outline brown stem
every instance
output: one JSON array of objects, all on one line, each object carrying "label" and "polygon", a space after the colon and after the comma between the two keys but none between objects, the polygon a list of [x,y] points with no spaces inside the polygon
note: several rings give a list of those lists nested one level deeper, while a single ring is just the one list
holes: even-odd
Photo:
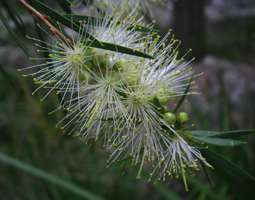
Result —
[{"label": "brown stem", "polygon": [[67,37],[49,21],[47,16],[45,15],[44,15],[34,8],[28,3],[27,4],[26,0],[16,0],[25,7],[29,12],[40,20],[45,24],[46,24],[52,33],[58,37],[60,37],[63,41],[72,46],[72,44],[71,40]]}]

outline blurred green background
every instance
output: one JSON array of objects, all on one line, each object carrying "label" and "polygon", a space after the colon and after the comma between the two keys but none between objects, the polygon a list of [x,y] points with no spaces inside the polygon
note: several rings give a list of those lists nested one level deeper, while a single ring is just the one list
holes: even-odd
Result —
[{"label": "blurred green background", "polygon": [[[33,18],[17,4],[15,0],[0,0],[1,19],[0,28],[0,152],[49,173],[76,184],[88,191],[107,200],[121,199],[126,200],[135,199],[139,200],[148,199],[153,200],[168,199],[172,200],[187,199],[203,200],[252,199],[255,183],[231,176],[235,173],[219,168],[209,171],[207,175],[202,172],[189,177],[190,192],[185,192],[181,180],[168,180],[163,183],[152,184],[146,181],[136,179],[136,170],[126,163],[111,166],[107,168],[107,154],[96,144],[87,145],[83,141],[63,134],[55,125],[65,114],[60,112],[49,115],[49,113],[57,107],[58,101],[57,97],[53,95],[44,102],[40,102],[40,97],[47,91],[41,91],[34,96],[31,95],[36,86],[32,82],[31,78],[25,78],[15,69],[29,66],[34,62],[29,60],[26,54],[36,54],[35,49],[30,41],[25,38],[27,34],[39,38],[45,37],[44,33],[36,27]],[[188,98],[183,108],[189,112],[194,123],[194,129],[205,130],[227,130],[255,128],[255,56],[255,2],[251,0],[169,0],[163,5],[158,5],[152,2],[148,1],[146,5],[146,19],[155,20],[158,27],[163,33],[171,28],[176,37],[182,40],[182,51],[186,52],[190,47],[194,51],[190,54],[198,59],[193,63],[195,71],[205,73],[196,81],[201,94]],[[37,200],[82,199],[78,195],[9,165],[4,162],[0,162],[0,200]],[[248,139],[248,145],[234,148],[215,148],[215,150],[244,169],[255,175],[255,138],[251,136]],[[43,1],[60,11],[70,12],[64,1]],[[77,0],[71,9],[79,13],[88,12],[90,6]]]}]

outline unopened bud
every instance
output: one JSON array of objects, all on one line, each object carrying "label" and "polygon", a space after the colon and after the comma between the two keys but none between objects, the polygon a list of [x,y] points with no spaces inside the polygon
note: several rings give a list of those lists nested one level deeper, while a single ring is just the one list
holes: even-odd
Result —
[{"label": "unopened bud", "polygon": [[185,123],[189,121],[189,115],[185,112],[180,112],[178,115],[177,120],[181,123]]},{"label": "unopened bud", "polygon": [[164,114],[164,117],[165,121],[166,121],[170,124],[174,124],[176,121],[176,117],[174,113],[168,112]]}]

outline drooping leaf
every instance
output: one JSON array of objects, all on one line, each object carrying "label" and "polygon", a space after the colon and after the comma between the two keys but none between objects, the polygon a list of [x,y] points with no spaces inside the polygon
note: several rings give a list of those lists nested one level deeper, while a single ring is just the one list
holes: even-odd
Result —
[{"label": "drooping leaf", "polygon": [[216,173],[220,173],[220,174],[228,177],[229,178],[240,181],[250,181],[255,182],[255,177],[245,170],[243,169],[239,166],[223,157],[224,156],[220,155],[219,154],[207,149],[208,150],[202,150],[202,152],[208,161],[214,168]]},{"label": "drooping leaf", "polygon": [[87,191],[72,183],[50,174],[26,163],[25,163],[14,158],[12,158],[2,153],[0,153],[0,162],[9,166],[20,170],[36,177],[44,180],[48,182],[59,186],[74,193],[75,194],[85,199],[94,200],[102,200],[102,198],[88,191]]},{"label": "drooping leaf", "polygon": [[199,161],[199,162],[201,166],[204,173],[205,177],[207,181],[210,185],[211,186],[213,186],[213,183],[210,175],[206,165],[200,160]]}]

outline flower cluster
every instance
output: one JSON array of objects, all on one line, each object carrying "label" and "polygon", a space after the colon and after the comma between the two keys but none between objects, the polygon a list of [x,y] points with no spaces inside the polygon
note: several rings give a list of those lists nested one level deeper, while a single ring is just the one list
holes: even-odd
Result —
[{"label": "flower cluster", "polygon": [[[193,80],[195,76],[190,65],[183,57],[179,58],[178,51],[179,41],[170,38],[170,32],[163,38],[152,32],[147,33],[136,31],[134,27],[139,21],[136,17],[128,16],[120,22],[120,17],[105,17],[92,23],[81,23],[79,35],[72,35],[71,43],[59,38],[52,44],[47,43],[34,39],[42,52],[50,52],[48,58],[42,58],[43,63],[29,67],[35,70],[31,74],[36,82],[40,85],[36,91],[42,88],[47,89],[44,99],[53,91],[57,91],[61,98],[61,107],[67,110],[67,114],[60,124],[68,133],[78,135],[87,140],[100,140],[110,153],[109,164],[129,157],[133,163],[139,166],[139,177],[145,165],[152,167],[151,179],[165,179],[166,175],[176,177],[182,175],[184,181],[186,169],[197,169],[200,163],[210,166],[202,156],[198,149],[194,147],[181,131],[181,127],[189,120],[187,114],[183,112],[175,114],[168,106],[169,102],[176,103],[176,97],[186,95],[185,91],[188,86],[192,88]],[[85,31],[93,35],[97,40],[123,46],[132,49],[147,53],[153,56],[152,60],[112,51],[92,48],[87,40],[83,40]]]}]

